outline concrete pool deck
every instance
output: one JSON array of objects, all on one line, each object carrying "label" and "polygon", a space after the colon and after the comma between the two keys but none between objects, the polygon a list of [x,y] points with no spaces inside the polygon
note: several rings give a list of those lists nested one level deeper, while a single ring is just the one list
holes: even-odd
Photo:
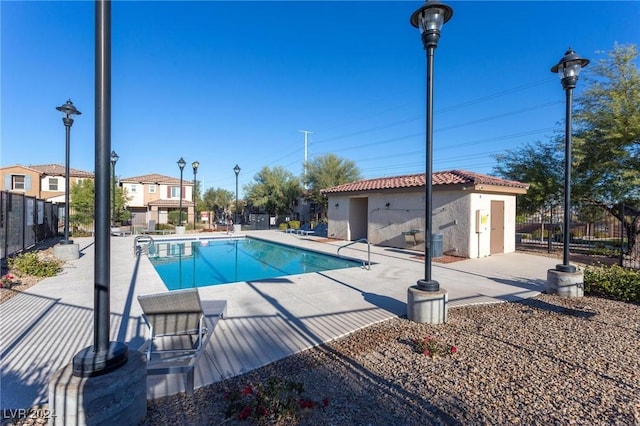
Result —
[{"label": "concrete pool deck", "polygon": [[[226,299],[228,303],[226,319],[219,322],[195,372],[195,388],[243,373],[389,318],[406,315],[407,289],[424,276],[424,263],[414,252],[386,247],[371,246],[372,269],[354,268],[289,276],[261,281],[243,282],[198,288],[202,300]],[[77,238],[81,253],[80,258],[66,263],[61,274],[44,280],[0,305],[0,409],[26,408],[47,402],[49,378],[56,370],[69,363],[78,351],[93,344],[93,307],[94,247],[92,238]],[[433,263],[433,276],[448,293],[450,307],[472,304],[510,301],[533,297],[546,289],[546,271],[555,267],[557,259],[517,253],[512,253],[445,264]],[[132,349],[140,348],[147,333],[136,295],[167,291],[163,283],[146,256],[138,258],[133,255],[134,236],[111,237],[110,335],[112,341],[123,341]],[[348,243],[275,231],[249,231],[242,234],[334,254],[339,247]],[[182,375],[148,376],[148,399],[184,391]],[[367,260],[367,244],[358,243],[341,250],[342,255]],[[210,238],[216,234],[202,233],[179,236],[185,238]],[[155,240],[174,238],[157,236]]]}]

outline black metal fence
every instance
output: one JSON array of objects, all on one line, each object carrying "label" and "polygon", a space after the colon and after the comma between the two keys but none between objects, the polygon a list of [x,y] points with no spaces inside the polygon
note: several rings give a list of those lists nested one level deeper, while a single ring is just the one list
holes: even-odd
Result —
[{"label": "black metal fence", "polygon": [[49,238],[55,237],[58,233],[58,205],[21,194],[2,191],[0,199],[0,256],[3,266],[7,257],[25,250]]},{"label": "black metal fence", "polygon": [[[608,213],[603,213],[598,219],[591,222],[572,220],[569,238],[570,244],[570,252],[595,257],[612,259],[611,263],[616,263],[622,266],[635,269],[640,269],[640,215],[634,209],[627,209],[624,214],[625,219],[624,223],[614,216]],[[527,249],[550,252],[563,251],[563,227],[560,219],[562,212],[556,214],[546,216],[538,215],[526,217],[518,217],[516,221],[516,249]]]}]

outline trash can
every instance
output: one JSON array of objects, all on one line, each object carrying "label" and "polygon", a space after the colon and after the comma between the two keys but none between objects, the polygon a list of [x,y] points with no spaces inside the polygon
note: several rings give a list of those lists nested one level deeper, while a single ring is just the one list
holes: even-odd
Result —
[{"label": "trash can", "polygon": [[436,234],[432,234],[431,251],[432,251],[431,256],[432,257],[442,257],[443,255],[443,234],[441,233],[434,233]]}]

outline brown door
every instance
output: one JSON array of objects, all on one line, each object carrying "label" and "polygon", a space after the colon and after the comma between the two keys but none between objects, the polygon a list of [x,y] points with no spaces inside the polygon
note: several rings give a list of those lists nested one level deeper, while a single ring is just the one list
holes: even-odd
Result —
[{"label": "brown door", "polygon": [[504,253],[504,201],[491,201],[490,222],[491,227],[490,234],[490,255]]}]

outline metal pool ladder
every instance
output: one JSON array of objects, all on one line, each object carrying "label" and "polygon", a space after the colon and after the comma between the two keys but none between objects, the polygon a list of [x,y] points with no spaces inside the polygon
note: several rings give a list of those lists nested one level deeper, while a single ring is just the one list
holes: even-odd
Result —
[{"label": "metal pool ladder", "polygon": [[371,268],[370,251],[370,244],[366,238],[362,238],[344,245],[339,247],[337,250],[337,255],[339,255],[340,250],[347,247],[357,243],[361,243],[362,242],[367,243],[368,255],[367,263],[363,262],[363,266],[368,270],[372,269]]},{"label": "metal pool ladder", "polygon": [[139,235],[135,237],[133,247],[134,252],[134,256],[144,253],[148,254],[149,248],[152,247],[155,243],[152,237],[148,235]]}]

